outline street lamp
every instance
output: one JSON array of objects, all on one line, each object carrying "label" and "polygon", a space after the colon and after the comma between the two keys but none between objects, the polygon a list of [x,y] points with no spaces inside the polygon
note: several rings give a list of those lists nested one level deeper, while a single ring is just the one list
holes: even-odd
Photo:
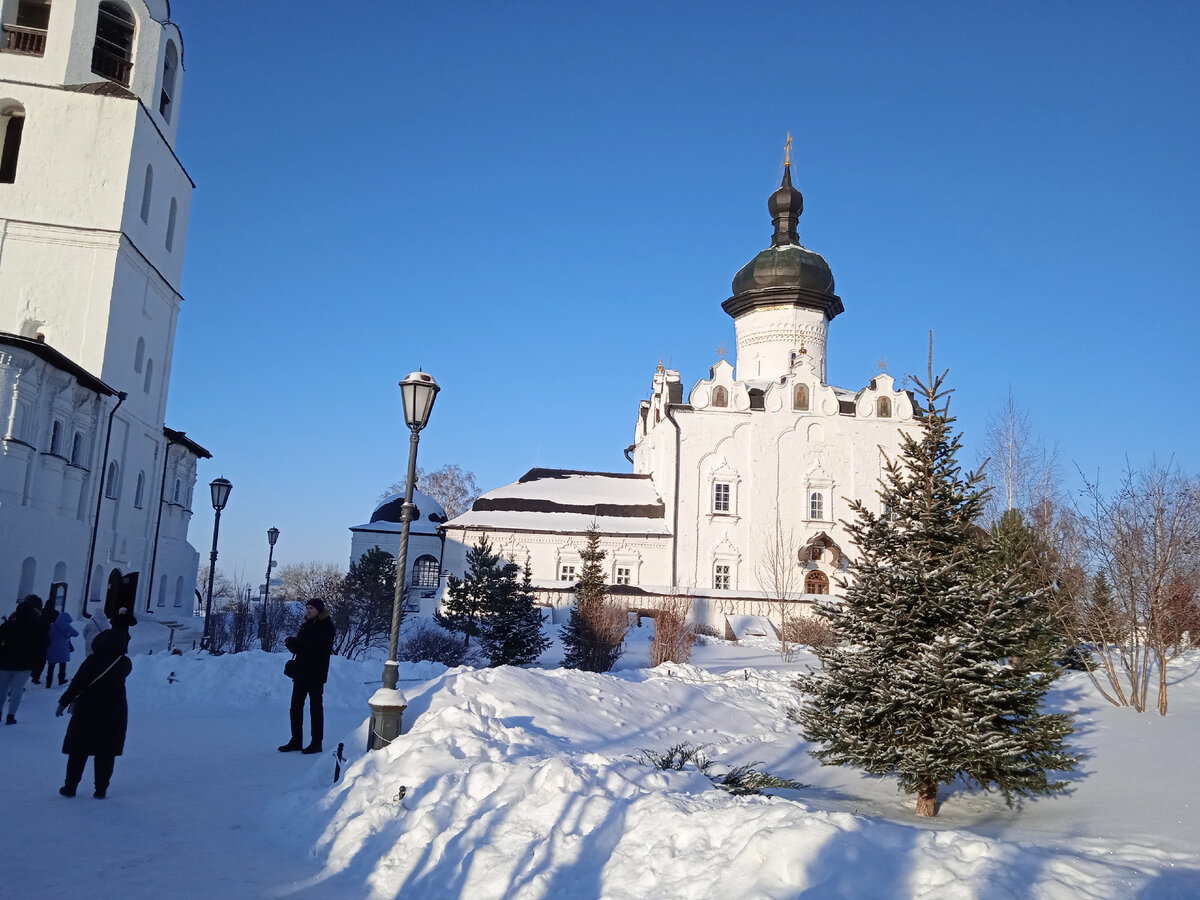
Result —
[{"label": "street lamp", "polygon": [[427,424],[439,387],[431,375],[420,371],[411,373],[399,383],[402,397],[405,421],[411,432],[404,502],[401,509],[402,527],[396,565],[396,575],[388,658],[383,669],[383,687],[374,694],[369,703],[371,710],[371,725],[368,737],[368,751],[389,745],[400,733],[402,712],[405,708],[403,695],[396,689],[398,682],[398,663],[397,658],[399,625],[402,613],[410,524],[415,509],[412,502],[416,473],[416,462],[419,433]]},{"label": "street lamp", "polygon": [[263,650],[268,650],[267,641],[267,630],[268,626],[267,613],[267,608],[272,570],[275,564],[273,560],[273,549],[278,539],[280,533],[278,528],[274,527],[267,530],[267,536],[269,544],[269,556],[264,588],[261,610],[259,630],[260,645]]},{"label": "street lamp", "polygon": [[202,649],[209,649],[211,637],[211,608],[217,557],[217,546],[219,529],[220,515],[226,504],[232,488],[232,483],[223,477],[219,477],[210,483],[211,500],[215,513],[212,548],[210,556],[210,568],[205,613],[205,620],[202,638]]}]

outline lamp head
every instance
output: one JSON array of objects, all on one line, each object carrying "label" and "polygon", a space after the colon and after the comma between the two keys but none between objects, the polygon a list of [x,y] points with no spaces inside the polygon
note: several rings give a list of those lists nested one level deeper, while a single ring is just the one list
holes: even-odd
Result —
[{"label": "lamp head", "polygon": [[428,422],[435,398],[440,388],[431,375],[418,371],[411,373],[398,383],[401,389],[406,424],[414,431],[419,431],[425,427]]},{"label": "lamp head", "polygon": [[219,511],[223,510],[226,504],[232,488],[232,483],[223,477],[219,477],[210,482],[211,499],[214,510]]},{"label": "lamp head", "polygon": [[268,543],[271,547],[275,546],[280,533],[279,528],[273,527],[267,530]]}]

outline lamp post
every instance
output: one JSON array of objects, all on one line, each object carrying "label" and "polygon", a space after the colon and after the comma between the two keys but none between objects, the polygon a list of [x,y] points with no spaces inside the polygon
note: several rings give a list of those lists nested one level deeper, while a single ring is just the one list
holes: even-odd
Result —
[{"label": "lamp post", "polygon": [[371,725],[368,737],[368,750],[377,749],[388,745],[400,732],[402,715],[405,705],[403,696],[396,688],[398,681],[398,663],[397,658],[399,625],[402,613],[410,524],[414,510],[412,499],[415,484],[416,462],[419,433],[427,424],[439,387],[430,374],[418,371],[411,373],[399,383],[403,404],[405,421],[410,430],[410,442],[404,501],[401,511],[402,528],[396,563],[396,574],[388,657],[383,670],[383,687],[375,692],[369,703],[371,710]]},{"label": "lamp post", "polygon": [[261,650],[268,650],[267,641],[267,631],[268,627],[267,608],[272,570],[275,564],[273,560],[273,549],[278,539],[280,533],[278,528],[272,527],[266,532],[269,544],[269,554],[260,616],[259,633]]},{"label": "lamp post", "polygon": [[226,504],[232,488],[232,483],[223,477],[219,477],[210,483],[211,500],[215,513],[212,547],[210,557],[210,568],[205,613],[205,620],[202,638],[202,649],[209,649],[211,637],[211,608],[216,565],[218,555],[217,550],[220,516]]}]

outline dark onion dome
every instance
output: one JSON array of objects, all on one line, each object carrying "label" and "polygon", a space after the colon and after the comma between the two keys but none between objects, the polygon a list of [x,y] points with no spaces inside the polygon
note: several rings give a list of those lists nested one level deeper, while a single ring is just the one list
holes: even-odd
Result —
[{"label": "dark onion dome", "polygon": [[823,257],[799,244],[797,228],[798,220],[803,210],[803,195],[791,185],[790,163],[786,163],[780,187],[769,197],[768,206],[775,227],[771,247],[761,252],[737,272],[732,283],[733,295],[723,303],[723,309],[734,318],[757,307],[786,303],[821,310],[830,320],[845,309],[835,293],[833,273]]}]

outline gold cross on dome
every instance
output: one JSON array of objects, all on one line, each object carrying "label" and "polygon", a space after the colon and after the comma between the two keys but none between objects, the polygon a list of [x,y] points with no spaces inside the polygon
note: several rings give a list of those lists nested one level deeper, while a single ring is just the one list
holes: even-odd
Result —
[{"label": "gold cross on dome", "polygon": [[790,166],[790,151],[792,143],[792,138],[789,130],[787,133],[787,137],[785,145],[785,166]]}]

